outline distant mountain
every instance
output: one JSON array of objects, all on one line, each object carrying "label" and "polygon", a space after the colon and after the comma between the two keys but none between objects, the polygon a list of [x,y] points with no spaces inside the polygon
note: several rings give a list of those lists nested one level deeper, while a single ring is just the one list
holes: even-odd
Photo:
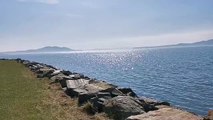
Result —
[{"label": "distant mountain", "polygon": [[189,46],[189,47],[193,46],[191,47],[196,46],[213,46],[213,39],[209,39],[211,40],[202,41],[193,43],[182,43],[171,45],[156,46],[146,47],[134,47],[135,49],[146,48],[156,48],[171,47],[186,47]]},{"label": "distant mountain", "polygon": [[52,46],[48,46],[46,47],[41,48],[37,49],[34,49],[22,51],[16,51],[14,52],[23,53],[37,53],[40,52],[38,53],[43,52],[65,52],[74,51],[72,49],[65,47]]},{"label": "distant mountain", "polygon": [[202,41],[193,43],[179,43],[181,44],[173,45],[174,46],[196,46],[209,45],[213,45],[213,39],[209,39],[211,40]]}]

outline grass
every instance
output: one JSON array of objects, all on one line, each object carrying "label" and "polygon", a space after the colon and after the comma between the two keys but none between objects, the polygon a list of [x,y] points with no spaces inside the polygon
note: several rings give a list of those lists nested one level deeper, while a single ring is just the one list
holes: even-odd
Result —
[{"label": "grass", "polygon": [[95,108],[94,108],[92,103],[90,102],[88,102],[84,104],[82,108],[84,112],[85,112],[92,115],[95,114],[95,110],[96,112]]},{"label": "grass", "polygon": [[83,112],[82,108],[78,108],[77,100],[69,98],[62,90],[59,84],[50,84],[50,81],[47,79],[39,79],[35,77],[35,75],[21,64],[19,64],[14,61],[0,61],[0,120],[106,120],[108,119],[105,114],[88,115],[87,113]]}]

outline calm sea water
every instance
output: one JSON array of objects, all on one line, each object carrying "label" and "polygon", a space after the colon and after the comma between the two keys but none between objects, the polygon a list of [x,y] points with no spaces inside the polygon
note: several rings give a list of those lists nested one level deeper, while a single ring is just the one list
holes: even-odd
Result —
[{"label": "calm sea water", "polygon": [[53,65],[59,68],[65,69],[70,71],[82,73],[90,77],[95,78],[102,80],[124,87],[129,87],[133,88],[139,96],[144,96],[154,98],[158,100],[167,101],[176,106],[201,115],[206,115],[208,110],[213,108],[213,47],[185,47],[181,48],[158,48],[146,49],[124,50],[101,51],[85,52],[60,53],[50,54],[42,54],[8,55],[0,55],[0,57],[13,58],[21,58]]}]

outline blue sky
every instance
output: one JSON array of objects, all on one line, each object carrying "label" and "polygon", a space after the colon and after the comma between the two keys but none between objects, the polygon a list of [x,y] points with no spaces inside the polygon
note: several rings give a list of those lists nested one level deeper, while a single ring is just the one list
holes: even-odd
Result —
[{"label": "blue sky", "polygon": [[149,46],[172,44],[183,42],[194,42],[213,38],[213,0],[0,0],[0,51],[22,50],[27,49],[37,48],[45,46],[63,46],[75,49],[80,49],[84,50],[89,49],[122,48],[130,47]]}]

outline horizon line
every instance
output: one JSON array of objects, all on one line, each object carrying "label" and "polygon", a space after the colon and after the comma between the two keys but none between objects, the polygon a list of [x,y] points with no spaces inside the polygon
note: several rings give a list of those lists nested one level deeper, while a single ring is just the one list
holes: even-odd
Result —
[{"label": "horizon line", "polygon": [[[101,48],[87,49],[83,50],[77,49],[73,49],[69,47],[64,46],[50,45],[37,48],[29,49],[17,50],[11,51],[13,50],[9,51],[0,51],[0,53],[5,53],[20,52],[26,52],[30,50],[37,50],[48,47],[54,47],[63,48],[67,48],[74,51],[86,51],[101,50],[117,50],[122,49],[120,50],[125,49],[130,49],[145,48],[151,48],[166,47],[174,47],[180,45],[181,47],[181,44],[186,45],[188,45],[196,43],[208,41],[213,40],[213,38],[210,38],[212,39],[198,41],[196,42],[184,42],[186,43],[181,42],[176,44],[168,44],[156,46],[156,45],[151,46],[153,45],[147,46],[142,46],[126,47],[110,48]],[[211,44],[210,46],[212,46]]]}]

